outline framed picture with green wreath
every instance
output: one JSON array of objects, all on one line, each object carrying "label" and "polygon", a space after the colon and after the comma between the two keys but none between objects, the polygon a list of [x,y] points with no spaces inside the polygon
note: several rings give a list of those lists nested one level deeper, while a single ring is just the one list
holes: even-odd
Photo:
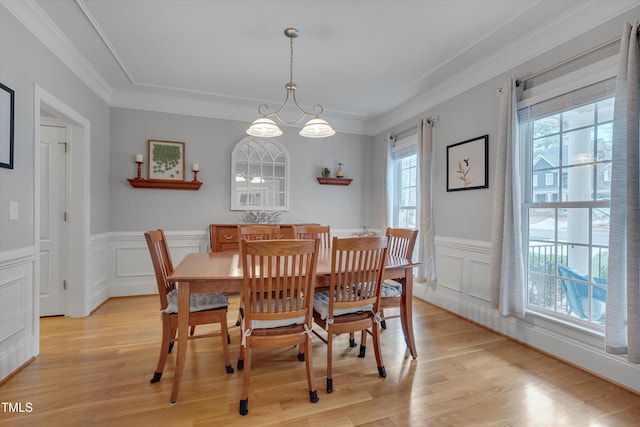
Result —
[{"label": "framed picture with green wreath", "polygon": [[181,142],[158,140],[148,140],[148,178],[153,179],[183,181],[185,180],[185,143]]}]

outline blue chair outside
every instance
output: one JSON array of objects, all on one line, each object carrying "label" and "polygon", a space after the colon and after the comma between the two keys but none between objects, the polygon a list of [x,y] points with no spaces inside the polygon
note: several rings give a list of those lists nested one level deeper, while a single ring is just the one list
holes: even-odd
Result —
[{"label": "blue chair outside", "polygon": [[[568,314],[574,313],[582,319],[588,320],[589,299],[588,287],[588,277],[579,273],[567,266],[558,263],[558,274],[569,305]],[[592,287],[592,321],[604,322],[606,311],[606,289],[599,287]],[[598,278],[594,277],[592,282],[602,285],[606,285],[608,281],[604,278]],[[586,282],[580,283],[576,281]]]}]

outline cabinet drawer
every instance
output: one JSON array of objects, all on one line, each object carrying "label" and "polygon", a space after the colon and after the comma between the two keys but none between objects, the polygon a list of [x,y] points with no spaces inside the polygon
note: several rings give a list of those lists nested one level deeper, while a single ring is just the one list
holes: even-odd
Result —
[{"label": "cabinet drawer", "polygon": [[216,241],[221,244],[230,243],[238,243],[238,232],[237,227],[216,227]]}]

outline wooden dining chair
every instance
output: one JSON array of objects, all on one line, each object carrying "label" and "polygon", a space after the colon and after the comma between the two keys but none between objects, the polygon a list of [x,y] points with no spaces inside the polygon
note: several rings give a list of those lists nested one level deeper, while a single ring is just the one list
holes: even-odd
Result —
[{"label": "wooden dining chair", "polygon": [[[410,260],[412,259],[415,244],[418,233],[418,230],[414,230],[401,228],[387,228],[386,235],[388,238],[388,255],[403,258]],[[381,296],[381,310],[382,320],[381,327],[386,330],[386,319],[397,318],[401,316],[398,314],[387,316],[383,313],[385,309],[399,308],[401,303],[402,288],[406,279],[389,279],[384,281]]]},{"label": "wooden dining chair", "polygon": [[[279,225],[273,224],[253,224],[249,225],[242,225],[238,226],[238,241],[241,242],[244,240],[254,241],[255,240],[271,240],[283,238]],[[240,326],[242,315],[242,308],[241,306],[235,326]]]},{"label": "wooden dining chair", "polygon": [[294,225],[295,238],[300,239],[312,239],[319,238],[321,242],[320,244],[320,248],[330,248],[331,240],[330,225]]},{"label": "wooden dining chair", "polygon": [[[379,377],[386,377],[380,345],[380,297],[387,250],[387,236],[333,238],[330,283],[329,291],[317,292],[314,297],[314,322],[326,331],[326,339],[318,331],[314,331],[327,345],[327,393],[333,392],[332,366],[332,356],[333,336],[344,333],[350,333],[372,329],[374,349]],[[362,333],[360,355],[364,356],[366,345],[366,333]]]},{"label": "wooden dining chair", "polygon": [[240,241],[241,255],[243,266],[243,281],[242,304],[244,308],[242,323],[242,343],[238,363],[238,370],[244,369],[239,413],[245,416],[248,412],[248,393],[251,365],[252,349],[278,348],[298,345],[301,354],[305,354],[306,370],[310,402],[315,403],[319,400],[315,384],[311,353],[312,305],[316,273],[319,240],[295,240],[285,239],[264,241]]},{"label": "wooden dining chair", "polygon": [[[156,278],[160,303],[162,326],[162,339],[157,367],[150,382],[155,383],[160,381],[167,358],[173,347],[178,323],[178,298],[176,286],[167,280],[173,271],[173,266],[164,231],[160,229],[144,233],[150,254]],[[230,362],[228,346],[227,309],[229,303],[225,295],[218,293],[191,294],[189,322],[189,326],[220,323],[220,332],[192,336],[188,338],[201,338],[217,336],[221,337],[224,361],[228,373],[234,372]]]}]

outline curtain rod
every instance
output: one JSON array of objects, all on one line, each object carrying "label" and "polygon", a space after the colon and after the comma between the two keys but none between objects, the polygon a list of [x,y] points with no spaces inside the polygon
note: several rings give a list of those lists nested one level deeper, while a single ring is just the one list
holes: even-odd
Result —
[{"label": "curtain rod", "polygon": [[[515,85],[525,84],[527,80],[532,79],[548,72],[552,70],[574,61],[589,54],[613,44],[621,40],[622,36],[621,35],[594,47],[580,53],[562,61],[558,63],[545,68],[533,74],[523,78],[517,80]],[[640,28],[637,33],[640,34]]]},{"label": "curtain rod", "polygon": [[[396,134],[391,135],[397,139],[399,139],[401,135],[404,137],[411,134],[417,134],[417,126],[415,125],[398,132],[394,133]],[[435,116],[426,117],[423,119],[426,119],[427,123],[431,124],[434,126],[436,125],[434,124],[440,120],[440,116],[439,114]]]}]

